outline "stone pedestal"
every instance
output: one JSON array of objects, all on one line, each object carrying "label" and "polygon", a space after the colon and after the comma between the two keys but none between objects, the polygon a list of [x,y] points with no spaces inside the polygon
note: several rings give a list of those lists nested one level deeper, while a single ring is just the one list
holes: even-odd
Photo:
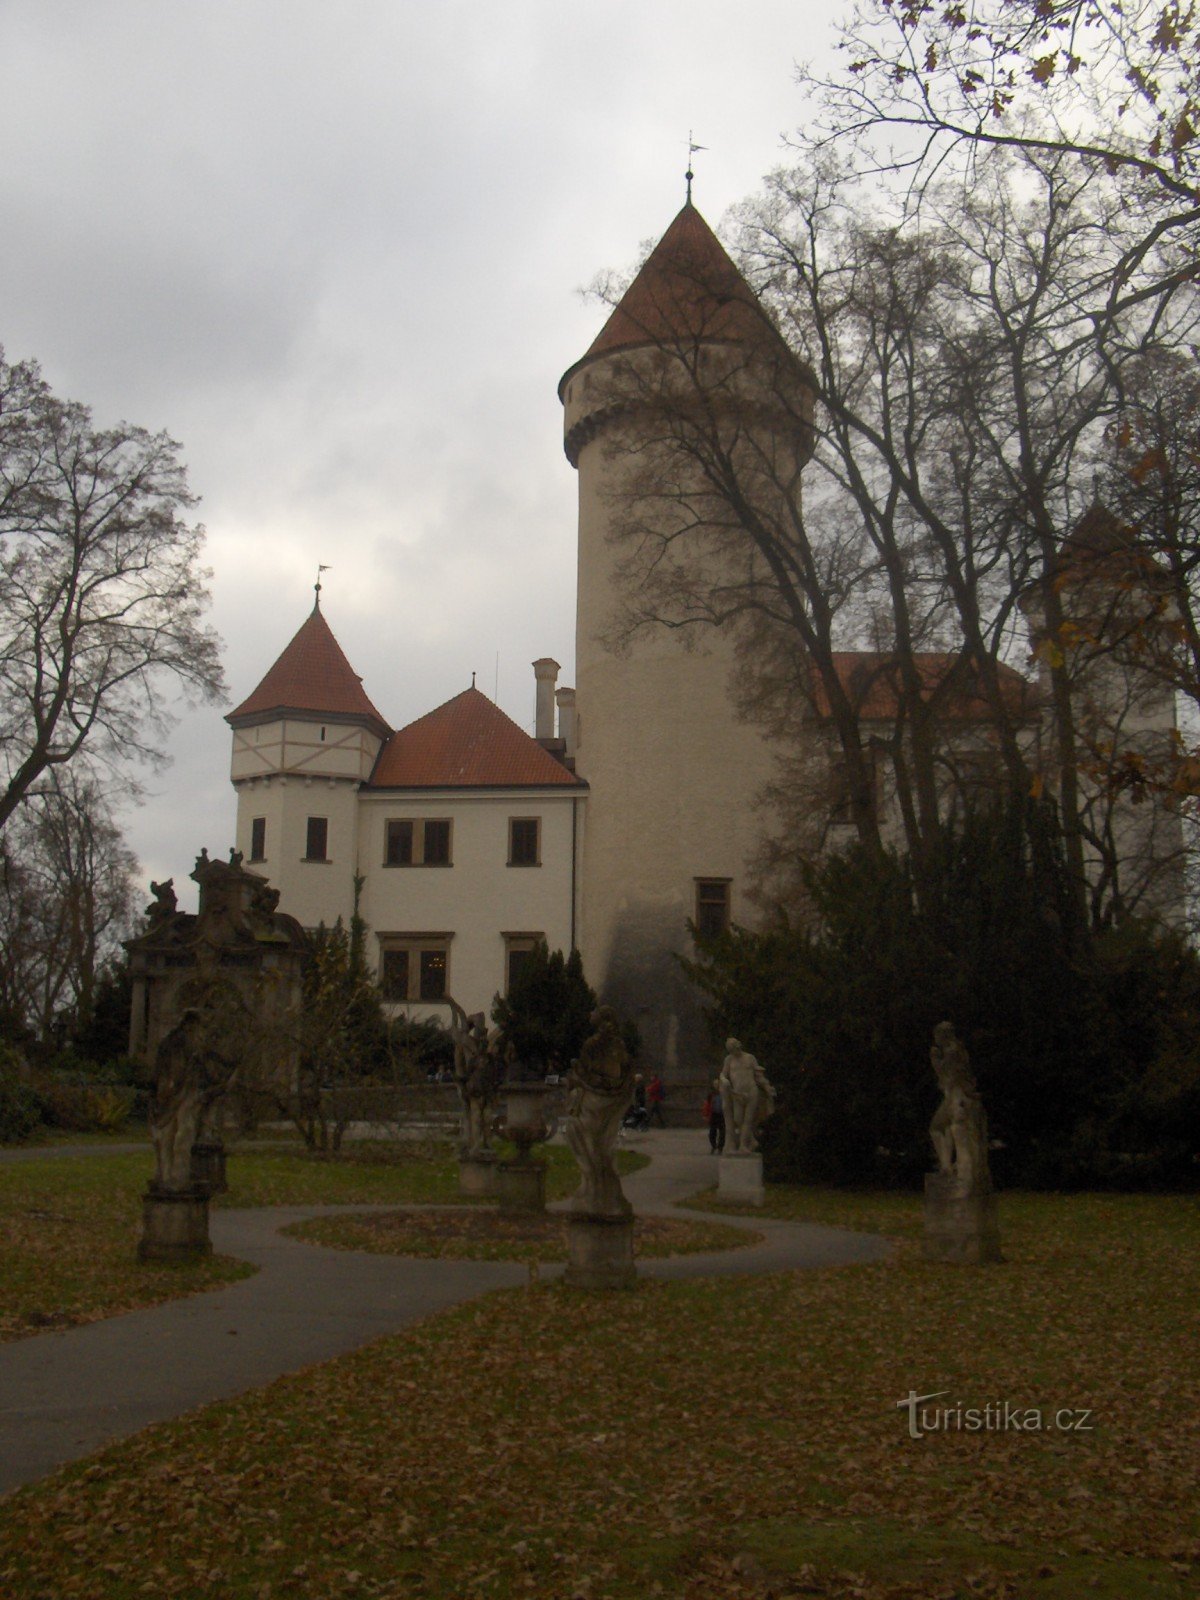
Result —
[{"label": "stone pedestal", "polygon": [[937,1172],[926,1175],[925,1184],[923,1254],[925,1261],[974,1264],[1001,1261],[997,1200],[991,1188],[967,1193],[952,1173]]},{"label": "stone pedestal", "polygon": [[545,1186],[546,1168],[544,1162],[515,1160],[495,1162],[495,1195],[500,1209],[514,1211],[545,1211]]},{"label": "stone pedestal", "polygon": [[496,1191],[496,1178],[497,1158],[492,1151],[482,1151],[459,1157],[459,1188],[462,1195],[494,1197]]},{"label": "stone pedestal", "polygon": [[632,1288],[637,1280],[633,1254],[633,1216],[572,1213],[568,1217],[568,1261],[563,1281],[571,1287],[593,1290]]},{"label": "stone pedestal", "polygon": [[733,1203],[759,1206],[763,1205],[765,1197],[762,1168],[762,1155],[757,1152],[735,1152],[725,1151],[719,1159],[718,1172],[718,1194]]},{"label": "stone pedestal", "polygon": [[190,1154],[190,1177],[193,1185],[204,1187],[210,1195],[226,1192],[228,1188],[226,1172],[226,1152],[223,1143],[215,1141],[193,1143]]},{"label": "stone pedestal", "polygon": [[182,1261],[202,1258],[213,1252],[208,1230],[208,1189],[197,1184],[181,1190],[167,1190],[152,1181],[143,1198],[143,1233],[138,1246],[138,1259],[148,1261]]}]

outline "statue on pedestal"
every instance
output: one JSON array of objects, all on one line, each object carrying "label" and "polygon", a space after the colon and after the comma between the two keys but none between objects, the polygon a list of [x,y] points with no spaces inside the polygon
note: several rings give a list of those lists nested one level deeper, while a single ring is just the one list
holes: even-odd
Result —
[{"label": "statue on pedestal", "polygon": [[634,1070],[622,1037],[616,1015],[610,1007],[600,1007],[592,1018],[596,1030],[585,1042],[568,1076],[569,1098],[565,1138],[581,1169],[581,1187],[570,1203],[573,1211],[598,1216],[625,1216],[632,1212],[615,1169],[614,1155],[621,1122],[633,1096]]},{"label": "statue on pedestal", "polygon": [[755,1151],[759,1127],[775,1110],[775,1092],[764,1071],[755,1057],[744,1050],[736,1037],[726,1040],[727,1052],[718,1081],[726,1124],[726,1154],[749,1154]]},{"label": "statue on pedestal", "polygon": [[499,1066],[489,1040],[484,1012],[476,1013],[468,1017],[459,1007],[454,1006],[455,1022],[453,1033],[455,1052],[455,1077],[462,1103],[462,1117],[460,1135],[460,1156],[473,1157],[490,1150],[490,1111],[496,1097],[500,1074]]},{"label": "statue on pedestal", "polygon": [[181,1192],[192,1188],[191,1153],[202,1123],[232,1083],[237,1071],[237,1058],[223,1047],[212,1026],[212,1021],[199,1006],[188,1006],[156,1049],[154,1087],[149,1112],[150,1130],[156,1158],[156,1184],[159,1190]]},{"label": "statue on pedestal", "polygon": [[930,1124],[930,1132],[940,1172],[954,1178],[963,1193],[989,1191],[991,1186],[988,1158],[988,1136],[986,1115],[966,1049],[957,1037],[952,1023],[946,1021],[936,1025],[930,1057],[943,1097]]}]

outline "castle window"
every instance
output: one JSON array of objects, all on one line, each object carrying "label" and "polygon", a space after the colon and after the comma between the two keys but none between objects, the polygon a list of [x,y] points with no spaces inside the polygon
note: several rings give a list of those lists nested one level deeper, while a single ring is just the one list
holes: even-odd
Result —
[{"label": "castle window", "polygon": [[251,826],[250,860],[256,862],[265,860],[266,828],[266,817],[257,817],[252,819]]},{"label": "castle window", "polygon": [[392,1003],[436,1002],[445,998],[448,990],[448,972],[450,935],[446,934],[381,935],[380,984],[385,1001]]},{"label": "castle window", "polygon": [[510,993],[514,983],[538,944],[545,941],[544,933],[512,933],[504,935],[505,951],[505,994]]},{"label": "castle window", "polygon": [[731,879],[696,879],[695,924],[697,936],[703,938],[714,938],[727,931],[730,925]]},{"label": "castle window", "polygon": [[409,950],[405,948],[383,949],[381,961],[381,986],[385,1000],[393,1002],[407,1001],[409,997]]},{"label": "castle window", "polygon": [[451,861],[451,824],[449,820],[436,820],[424,822],[424,842],[423,861],[425,865],[449,866]]},{"label": "castle window", "polygon": [[508,866],[540,866],[540,818],[509,818],[509,853]]},{"label": "castle window", "polygon": [[307,820],[305,861],[328,861],[328,819],[324,817],[309,817]]},{"label": "castle window", "polygon": [[414,823],[407,819],[390,819],[386,822],[385,835],[385,864],[390,866],[403,865],[411,865],[413,861]]},{"label": "castle window", "polygon": [[384,865],[389,866],[451,866],[451,821],[447,819],[418,820],[391,818],[385,822],[385,844]]}]

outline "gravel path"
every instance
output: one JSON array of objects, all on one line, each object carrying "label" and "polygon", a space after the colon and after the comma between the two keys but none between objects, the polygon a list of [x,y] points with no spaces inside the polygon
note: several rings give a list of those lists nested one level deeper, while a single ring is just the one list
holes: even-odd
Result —
[{"label": "gravel path", "polygon": [[[284,1374],[344,1353],[456,1303],[526,1279],[527,1267],[517,1263],[426,1260],[332,1250],[283,1236],[281,1228],[304,1217],[397,1207],[304,1207],[247,1210],[214,1209],[210,1229],[216,1251],[251,1262],[261,1270],[253,1277],[161,1306],[0,1345],[0,1494],[150,1425],[264,1384]],[[764,1242],[746,1249],[640,1263],[641,1274],[670,1279],[874,1261],[888,1254],[888,1245],[879,1238],[818,1226],[731,1217],[720,1219],[762,1232]],[[679,1200],[714,1182],[715,1166],[700,1132],[667,1129],[637,1139],[652,1165],[623,1180],[629,1198],[640,1213],[670,1214]]]}]

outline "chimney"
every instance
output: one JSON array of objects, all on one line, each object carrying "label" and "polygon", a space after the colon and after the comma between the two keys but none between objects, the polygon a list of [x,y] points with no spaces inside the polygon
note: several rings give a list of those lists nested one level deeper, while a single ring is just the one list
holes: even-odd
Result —
[{"label": "chimney", "polygon": [[536,682],[535,738],[542,743],[555,740],[555,687],[560,667],[559,663],[550,658],[541,658],[532,663]]},{"label": "chimney", "polygon": [[563,742],[565,759],[569,762],[573,762],[576,752],[576,696],[574,687],[563,687],[557,689],[555,697],[558,709],[558,727],[559,739]]}]

